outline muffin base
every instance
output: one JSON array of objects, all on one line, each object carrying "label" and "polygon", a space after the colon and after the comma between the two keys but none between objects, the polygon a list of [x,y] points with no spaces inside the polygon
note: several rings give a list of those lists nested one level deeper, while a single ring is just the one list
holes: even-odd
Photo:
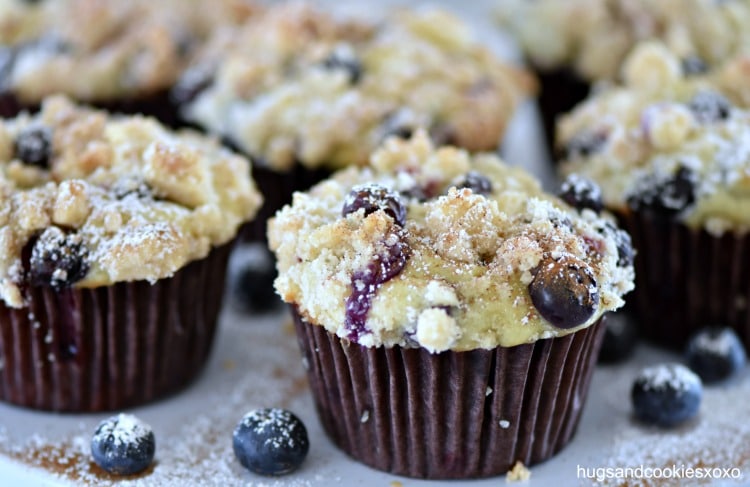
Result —
[{"label": "muffin base", "polygon": [[535,73],[539,80],[541,87],[538,99],[538,104],[541,114],[545,139],[552,160],[556,165],[558,158],[558,151],[555,145],[555,139],[556,123],[558,116],[568,112],[587,97],[590,89],[589,85],[570,69],[565,68],[550,70],[536,69]]},{"label": "muffin base", "polygon": [[[168,91],[164,90],[150,95],[129,99],[95,102],[82,102],[85,104],[114,113],[133,114],[141,114],[154,117],[166,125],[175,128],[180,126],[176,111],[170,99]],[[5,92],[0,94],[0,118],[13,118],[23,111],[36,112],[40,109],[40,104],[23,104],[13,93]]]},{"label": "muffin base", "polygon": [[170,277],[151,284],[145,281],[123,282],[100,288],[71,288],[57,292],[47,287],[27,288],[28,308],[16,309],[0,305],[0,400],[28,408],[65,412],[89,412],[122,409],[142,404],[174,393],[188,385],[200,372],[210,352],[222,299],[227,259],[232,247],[232,243],[214,249],[206,258],[190,263]]},{"label": "muffin base", "polygon": [[733,328],[746,347],[750,347],[750,236],[730,233],[717,237],[703,230],[697,231],[677,222],[651,215],[620,212],[618,216],[622,227],[629,232],[638,253],[635,259],[636,287],[630,302],[637,317],[644,337],[664,347],[682,350],[692,334],[702,327],[719,325]]},{"label": "muffin base", "polygon": [[601,321],[583,330],[566,336],[513,347],[432,354],[423,349],[387,348],[368,348],[346,342],[319,326],[308,324],[293,307],[292,312],[319,418],[327,434],[338,447],[354,459],[376,469],[404,476],[429,479],[463,479],[489,477],[506,473],[518,460],[529,466],[548,459],[569,443],[578,425],[604,331]]}]

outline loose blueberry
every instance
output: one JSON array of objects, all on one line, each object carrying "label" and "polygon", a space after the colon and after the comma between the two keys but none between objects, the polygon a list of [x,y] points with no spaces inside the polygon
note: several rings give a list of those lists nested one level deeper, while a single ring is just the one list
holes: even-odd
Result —
[{"label": "loose blueberry", "polygon": [[127,414],[120,414],[102,421],[97,428],[91,443],[91,450],[93,458],[97,465],[109,473],[119,475],[132,475],[143,471],[149,467],[153,461],[156,447],[154,434],[150,426],[144,423],[134,416]]},{"label": "loose blueberry", "polygon": [[668,217],[672,217],[691,205],[695,202],[695,188],[697,181],[697,177],[691,169],[681,166],[670,178],[662,179],[652,176],[646,177],[637,182],[627,199],[629,207],[636,211],[649,211],[657,215]]},{"label": "loose blueberry", "polygon": [[708,67],[706,63],[699,57],[695,55],[690,55],[682,59],[681,64],[683,73],[686,77],[698,75],[706,73],[708,71]]},{"label": "loose blueberry", "polygon": [[560,198],[574,208],[581,210],[588,208],[599,214],[603,208],[602,194],[599,186],[592,181],[577,174],[570,174],[563,182],[560,187],[558,194]]},{"label": "loose blueberry", "polygon": [[275,294],[274,281],[277,275],[275,268],[275,260],[273,256],[264,245],[256,244],[246,244],[236,247],[231,256],[228,267],[228,286],[231,305],[239,311],[253,313],[261,313],[270,312],[282,304],[280,298]]},{"label": "loose blueberry", "polygon": [[37,166],[43,168],[48,168],[50,162],[52,150],[52,133],[49,128],[41,126],[30,126],[21,131],[16,138],[14,145],[14,156],[25,164]]},{"label": "loose blueberry", "polygon": [[325,68],[329,70],[341,70],[348,74],[349,81],[352,85],[357,84],[361,78],[363,70],[362,64],[350,48],[341,47],[333,51],[322,63]]},{"label": "loose blueberry", "polygon": [[598,361],[599,363],[610,364],[622,362],[632,355],[638,340],[638,332],[637,327],[631,318],[623,313],[608,313],[604,322],[605,330],[603,341]]},{"label": "loose blueberry", "polygon": [[195,100],[199,95],[213,84],[214,80],[214,71],[212,66],[204,65],[198,65],[185,71],[170,92],[170,98],[173,104],[177,106],[188,104]]},{"label": "loose blueberry", "polygon": [[492,183],[488,178],[476,171],[469,171],[456,185],[456,189],[469,188],[473,193],[483,195],[488,195],[492,193],[493,189]]},{"label": "loose blueberry", "polygon": [[643,369],[635,380],[631,392],[631,397],[636,417],[644,422],[665,427],[671,427],[690,419],[696,415],[699,409],[703,392],[701,379],[686,367],[679,364],[662,364]]},{"label": "loose blueberry", "polygon": [[565,154],[568,159],[574,159],[585,158],[600,152],[606,146],[608,139],[608,134],[600,130],[598,131],[583,131],[573,136],[568,142],[565,148]]},{"label": "loose blueberry", "polygon": [[565,329],[575,327],[588,321],[595,313],[599,304],[599,295],[596,282],[590,268],[584,263],[572,258],[563,258],[557,260],[547,257],[532,272],[533,278],[528,288],[532,303],[542,317],[556,327]]},{"label": "loose blueberry", "polygon": [[275,476],[287,474],[299,468],[306,457],[309,449],[309,442],[306,428],[301,420],[291,412],[282,409],[272,408],[253,410],[246,414],[238,424],[233,433],[233,447],[235,455],[241,464],[250,471],[260,475]]},{"label": "loose blueberry", "polygon": [[364,215],[367,216],[376,211],[381,210],[393,218],[397,225],[404,226],[406,219],[406,208],[399,194],[377,184],[373,183],[354,187],[345,200],[342,212],[342,217],[364,208]]},{"label": "loose blueberry", "polygon": [[356,343],[359,337],[367,333],[366,321],[374,297],[380,287],[385,283],[397,276],[405,267],[409,256],[407,242],[399,235],[397,241],[385,245],[385,252],[374,257],[374,261],[368,264],[366,268],[354,273],[351,279],[351,287],[352,291],[346,302],[345,326],[349,332],[348,338]]},{"label": "loose blueberry", "polygon": [[82,243],[80,236],[73,234],[66,235],[63,231],[56,227],[50,227],[41,234],[34,244],[31,253],[29,264],[29,281],[32,286],[49,286],[57,290],[68,287],[85,277],[90,267],[88,260],[88,251]]},{"label": "loose blueberry", "polygon": [[685,355],[688,366],[706,383],[714,383],[728,379],[743,369],[746,363],[746,353],[742,343],[733,329],[725,327],[704,328],[692,336],[687,345]]},{"label": "loose blueberry", "polygon": [[696,94],[689,103],[688,105],[698,121],[702,123],[712,123],[727,119],[730,115],[732,108],[731,103],[725,97],[718,93],[713,91],[703,91]]}]

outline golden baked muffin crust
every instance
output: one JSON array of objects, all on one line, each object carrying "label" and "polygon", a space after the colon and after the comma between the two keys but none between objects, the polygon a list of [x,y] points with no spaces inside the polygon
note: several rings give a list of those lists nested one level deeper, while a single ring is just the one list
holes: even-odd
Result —
[{"label": "golden baked muffin crust", "polygon": [[601,187],[605,205],[622,212],[627,209],[646,210],[673,217],[691,227],[719,235],[726,231],[747,232],[750,228],[750,110],[750,56],[737,56],[705,74],[686,75],[680,68],[680,60],[661,43],[649,42],[638,46],[623,65],[624,85],[599,91],[561,120],[558,126],[558,147],[566,153],[563,171],[576,172],[596,181]]},{"label": "golden baked muffin crust", "polygon": [[343,19],[308,4],[291,2],[270,6],[265,13],[254,16],[238,29],[219,32],[193,67],[187,71],[175,92],[182,103],[182,114],[189,120],[227,138],[263,165],[282,172],[299,163],[309,168],[324,167],[333,169],[367,162],[368,154],[389,134],[409,134],[418,127],[427,127],[437,140],[446,140],[471,150],[490,150],[497,146],[519,99],[532,88],[532,81],[526,73],[502,63],[475,41],[467,27],[452,16],[438,10],[398,11],[380,23]]},{"label": "golden baked muffin crust", "polygon": [[[278,258],[277,291],[285,301],[294,305],[306,321],[323,326],[330,332],[365,346],[421,346],[432,352],[511,346],[574,332],[595,322],[602,314],[623,305],[622,296],[633,287],[632,261],[622,263],[618,248],[624,236],[612,223],[588,209],[578,212],[556,198],[544,193],[537,182],[524,171],[504,165],[493,154],[470,156],[467,152],[451,147],[435,148],[422,130],[408,142],[392,137],[371,157],[372,169],[347,168],[305,193],[296,193],[293,204],[282,209],[269,223],[269,241]],[[562,306],[537,310],[539,296],[557,300],[548,294],[556,284],[559,292],[577,303],[568,309],[576,317],[566,316]],[[554,279],[560,276],[572,279],[564,284]],[[530,291],[555,281],[551,288]]]},{"label": "golden baked muffin crust", "polygon": [[207,2],[196,0],[64,0],[33,2],[14,0],[0,0],[0,89],[11,92],[26,105],[38,104],[46,95],[62,93],[82,101],[98,101],[146,96],[171,87],[186,64],[196,46],[214,30],[239,21],[253,14],[258,8],[249,0],[222,0]]},{"label": "golden baked muffin crust", "polygon": [[651,39],[659,39],[682,58],[688,69],[693,69],[697,63],[714,65],[750,47],[750,31],[746,28],[750,21],[750,3],[746,0],[727,1],[707,0],[500,0],[498,4],[502,23],[515,34],[527,56],[534,64],[543,69],[571,68],[586,81],[613,80],[618,77],[621,63],[628,53],[638,42]]},{"label": "golden baked muffin crust", "polygon": [[205,257],[213,247],[229,242],[234,238],[240,225],[253,217],[262,200],[252,181],[248,161],[220,146],[217,142],[194,133],[177,133],[169,131],[151,118],[109,116],[104,112],[78,107],[66,99],[55,97],[45,101],[41,112],[33,117],[25,114],[0,122],[0,296],[8,306],[23,306],[22,288],[29,283],[33,285],[96,287],[122,281],[145,280],[153,281],[170,276],[188,262]]}]

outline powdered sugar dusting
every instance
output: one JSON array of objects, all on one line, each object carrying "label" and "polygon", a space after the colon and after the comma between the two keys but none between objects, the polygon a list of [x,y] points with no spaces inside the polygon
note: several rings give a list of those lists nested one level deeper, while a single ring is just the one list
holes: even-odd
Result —
[{"label": "powdered sugar dusting", "polygon": [[133,415],[121,413],[106,420],[99,427],[95,435],[95,439],[102,441],[107,437],[111,435],[113,439],[114,445],[133,444],[143,442],[152,432],[152,427],[145,423]]},{"label": "powdered sugar dusting", "polygon": [[644,381],[646,390],[662,389],[668,386],[672,389],[679,391],[685,391],[690,389],[694,384],[701,384],[700,378],[686,367],[680,364],[662,364],[646,368],[641,373],[639,377]]}]

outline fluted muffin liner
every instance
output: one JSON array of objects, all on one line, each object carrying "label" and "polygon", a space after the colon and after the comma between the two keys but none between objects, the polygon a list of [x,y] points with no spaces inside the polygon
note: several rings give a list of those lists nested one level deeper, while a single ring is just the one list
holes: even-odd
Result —
[{"label": "fluted muffin liner", "polygon": [[[138,97],[115,100],[88,102],[82,102],[97,108],[105,110],[111,113],[136,114],[141,114],[154,117],[166,125],[175,128],[180,126],[176,108],[171,103],[168,91],[164,90],[155,93]],[[13,118],[23,111],[36,112],[40,109],[40,105],[23,103],[11,92],[0,92],[0,118]]]},{"label": "fluted muffin liner", "polygon": [[544,135],[548,150],[552,157],[553,162],[557,161],[557,149],[555,145],[556,122],[559,116],[568,112],[585,99],[589,93],[590,85],[582,79],[569,68],[549,69],[542,69],[536,68],[535,73],[540,83],[541,89],[537,100],[543,125]]},{"label": "fluted muffin liner", "polygon": [[73,288],[57,291],[47,287],[30,287],[26,289],[29,307],[21,309],[9,308],[0,302],[0,400],[28,408],[65,412],[87,412],[123,409],[143,404],[174,393],[188,385],[201,371],[210,353],[222,300],[227,261],[232,243],[213,249],[206,258],[189,263],[169,278],[161,279],[152,284],[146,281],[122,282],[99,288]]},{"label": "fluted muffin liner", "polygon": [[252,176],[259,190],[263,194],[264,202],[255,219],[244,227],[241,233],[244,241],[251,242],[266,242],[267,220],[274,216],[283,206],[292,202],[292,196],[295,191],[304,191],[330,176],[331,171],[324,169],[309,169],[300,164],[296,164],[289,172],[278,172],[266,167],[254,164],[252,170]]},{"label": "fluted muffin liner", "polygon": [[734,328],[746,347],[750,347],[750,236],[728,232],[719,237],[702,230],[694,230],[676,221],[642,212],[619,212],[620,225],[630,233],[637,255],[635,259],[636,285],[633,297],[629,300],[638,319],[643,336],[660,345],[681,351],[691,335],[700,328],[719,325]]},{"label": "fluted muffin liner", "polygon": [[489,477],[505,473],[518,461],[532,465],[548,459],[567,445],[575,433],[585,401],[604,331],[601,320],[592,326],[566,336],[542,340],[529,344],[485,350],[431,354],[424,349],[365,347],[340,339],[320,326],[308,324],[293,307],[296,330],[319,418],[327,434],[338,447],[354,459],[376,469],[404,476],[429,479],[463,479]]}]

